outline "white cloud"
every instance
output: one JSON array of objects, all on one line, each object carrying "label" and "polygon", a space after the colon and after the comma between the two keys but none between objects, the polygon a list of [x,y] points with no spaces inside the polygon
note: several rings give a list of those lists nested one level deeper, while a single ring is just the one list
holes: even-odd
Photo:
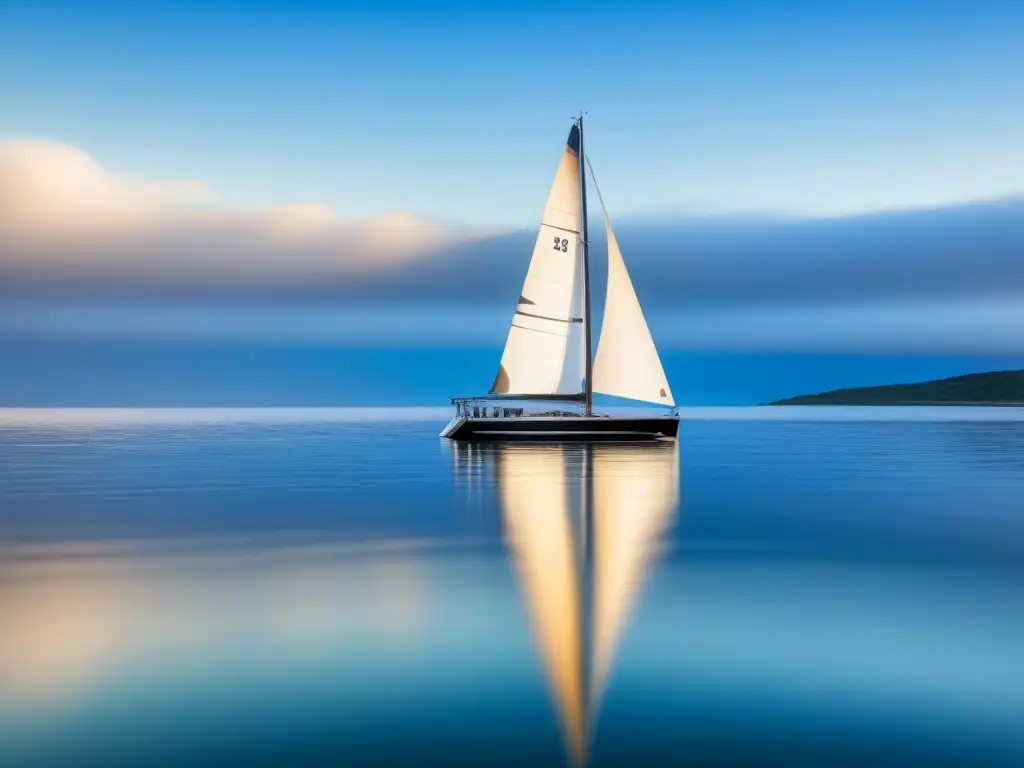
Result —
[{"label": "white cloud", "polygon": [[76,148],[53,142],[31,140],[0,143],[0,225],[5,231],[44,237],[84,230],[114,230],[140,224],[150,224],[173,213],[180,206],[213,199],[212,191],[200,181],[147,182],[116,177],[86,153]]},{"label": "white cloud", "polygon": [[53,142],[29,140],[0,142],[0,269],[57,269],[60,273],[113,270],[131,275],[212,275],[270,278],[344,273],[394,265],[468,238],[406,213],[389,213],[367,219],[346,219],[315,203],[295,203],[260,209],[238,209],[223,204],[208,185],[198,180],[149,181],[126,178],[112,173],[83,150]]}]

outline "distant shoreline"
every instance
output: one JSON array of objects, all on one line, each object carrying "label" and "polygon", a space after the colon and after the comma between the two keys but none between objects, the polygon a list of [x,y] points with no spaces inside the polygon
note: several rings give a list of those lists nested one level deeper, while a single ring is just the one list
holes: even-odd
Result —
[{"label": "distant shoreline", "polygon": [[828,393],[817,395],[803,396],[775,401],[765,404],[765,406],[820,405],[847,405],[893,407],[1024,407],[1024,401],[911,401],[863,402],[857,402],[841,401],[829,402],[823,399]]},{"label": "distant shoreline", "polygon": [[824,392],[781,399],[765,404],[771,406],[816,405],[908,406],[1013,407],[1024,407],[1024,370],[1012,370],[963,375],[916,383],[839,389]]}]

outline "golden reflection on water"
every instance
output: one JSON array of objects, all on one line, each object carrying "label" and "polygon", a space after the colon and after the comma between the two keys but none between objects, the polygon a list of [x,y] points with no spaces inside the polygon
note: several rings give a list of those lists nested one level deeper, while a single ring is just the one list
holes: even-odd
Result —
[{"label": "golden reflection on water", "polygon": [[168,543],[140,542],[90,542],[49,547],[0,547],[0,692],[0,710],[6,701],[22,709],[72,696],[112,667],[129,668],[134,660],[182,658],[219,647],[231,649],[244,637],[267,642],[285,651],[334,653],[355,637],[373,637],[401,645],[416,642],[417,632],[430,611],[429,578],[397,541],[382,550],[381,545],[267,543],[257,548],[248,543],[236,552],[160,552]]},{"label": "golden reflection on water", "polygon": [[48,566],[37,563],[0,565],[0,616],[4,625],[0,637],[0,688],[13,698],[34,699],[87,682],[116,651],[127,614],[130,584],[117,564],[73,567],[60,561]]},{"label": "golden reflection on water", "polygon": [[457,483],[469,494],[489,466],[498,489],[505,542],[513,561],[538,652],[552,693],[570,758],[575,765],[585,764],[602,693],[607,685],[616,650],[661,536],[671,523],[678,504],[679,476],[677,443],[649,445],[458,445],[453,448]]}]

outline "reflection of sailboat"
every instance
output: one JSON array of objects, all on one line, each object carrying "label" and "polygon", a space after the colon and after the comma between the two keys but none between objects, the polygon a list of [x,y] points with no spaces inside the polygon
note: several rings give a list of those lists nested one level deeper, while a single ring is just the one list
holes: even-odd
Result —
[{"label": "reflection of sailboat", "polygon": [[678,451],[675,444],[653,445],[512,445],[494,447],[506,540],[514,560],[538,646],[548,676],[573,763],[585,764],[587,746],[602,692],[607,684],[615,650],[656,542],[667,525],[678,501]]}]

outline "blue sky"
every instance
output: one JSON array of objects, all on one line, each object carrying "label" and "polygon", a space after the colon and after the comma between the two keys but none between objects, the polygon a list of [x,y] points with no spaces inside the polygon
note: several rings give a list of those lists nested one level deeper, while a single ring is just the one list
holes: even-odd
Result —
[{"label": "blue sky", "polygon": [[355,217],[399,209],[444,221],[500,227],[535,224],[571,114],[582,106],[590,112],[589,148],[609,204],[620,215],[757,209],[820,214],[942,203],[1006,195],[1024,188],[1024,4],[1005,2],[908,2],[817,3],[697,2],[488,3],[160,2],[145,3],[4,3],[0,17],[0,138],[45,138],[81,147],[111,169],[143,178],[199,178],[210,184],[224,201],[239,205],[313,201]]},{"label": "blue sky", "polygon": [[[8,372],[0,403],[251,403],[436,402],[440,391],[469,393],[488,384],[525,273],[535,229],[574,112],[588,109],[587,146],[644,310],[682,402],[741,404],[821,389],[1019,366],[1024,337],[1024,4],[1017,2],[606,2],[572,3],[362,2],[8,2],[0,4],[0,363]],[[734,369],[714,355],[887,354],[886,362],[757,363]],[[402,378],[412,348],[442,350],[459,359],[438,379],[439,358],[415,358],[415,376]],[[595,323],[603,305],[603,234],[595,233]],[[737,380],[758,386],[728,391]]]}]

